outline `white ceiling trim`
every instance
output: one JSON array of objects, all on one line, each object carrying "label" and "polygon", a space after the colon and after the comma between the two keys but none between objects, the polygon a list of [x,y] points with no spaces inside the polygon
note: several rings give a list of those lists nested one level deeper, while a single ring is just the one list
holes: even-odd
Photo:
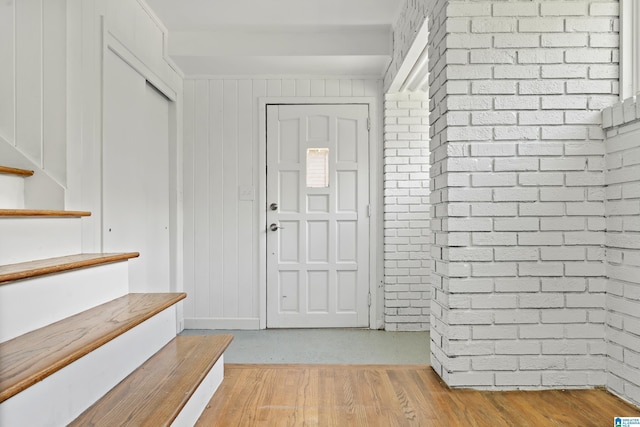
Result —
[{"label": "white ceiling trim", "polygon": [[145,0],[169,30],[167,51],[170,58],[186,75],[255,75],[353,75],[382,77],[390,62],[393,50],[392,29],[402,8],[402,1],[395,0],[154,0]]},{"label": "white ceiling trim", "polygon": [[428,92],[428,27],[426,19],[418,32],[414,40],[388,90],[388,93],[410,92],[419,91]]},{"label": "white ceiling trim", "polygon": [[291,75],[303,76],[324,75],[343,78],[347,76],[366,76],[381,78],[388,65],[390,60],[388,56],[328,56],[253,56],[231,57],[195,56],[175,56],[171,57],[187,76],[198,75]]},{"label": "white ceiling trim", "polygon": [[178,0],[145,0],[162,20],[169,30],[184,30],[193,31],[210,30],[221,27],[279,26],[288,25],[310,26],[317,25],[394,25],[405,1],[393,0]]},{"label": "white ceiling trim", "polygon": [[233,30],[221,31],[193,32],[173,31],[169,40],[169,54],[179,56],[294,56],[377,55],[390,56],[392,52],[391,26],[376,26],[355,30],[350,27],[345,27],[326,29],[307,29],[299,31],[284,29],[264,31],[241,31]]},{"label": "white ceiling trim", "polygon": [[288,27],[281,29],[242,31],[231,29],[217,31],[197,32],[176,31],[171,33],[168,46],[169,55],[187,75],[198,74],[286,74],[303,75],[307,74],[362,75],[381,77],[390,63],[392,51],[391,26],[369,26],[357,29],[351,27],[309,28],[293,31]]}]

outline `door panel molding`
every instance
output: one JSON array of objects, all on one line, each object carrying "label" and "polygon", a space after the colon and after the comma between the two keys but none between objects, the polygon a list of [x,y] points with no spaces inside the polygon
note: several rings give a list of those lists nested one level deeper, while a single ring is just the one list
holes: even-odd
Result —
[{"label": "door panel molding", "polygon": [[383,326],[382,317],[382,305],[379,300],[383,298],[382,279],[382,190],[381,180],[382,167],[380,118],[379,99],[375,97],[260,97],[258,103],[259,137],[258,167],[260,178],[258,192],[258,204],[260,212],[258,228],[259,234],[259,272],[260,312],[259,316],[261,329],[266,328],[267,322],[267,211],[267,190],[266,174],[267,160],[266,156],[267,142],[267,105],[274,104],[282,105],[329,104],[360,104],[368,106],[371,125],[369,133],[369,201],[370,209],[368,234],[369,238],[369,291],[371,295],[371,304],[369,308],[369,328],[378,329]]}]

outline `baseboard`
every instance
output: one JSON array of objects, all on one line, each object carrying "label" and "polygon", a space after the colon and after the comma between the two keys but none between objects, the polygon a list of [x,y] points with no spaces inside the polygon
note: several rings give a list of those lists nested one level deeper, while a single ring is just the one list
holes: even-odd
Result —
[{"label": "baseboard", "polygon": [[259,318],[198,318],[194,319],[184,318],[184,329],[207,329],[216,330],[220,329],[251,330],[256,330],[260,329]]}]

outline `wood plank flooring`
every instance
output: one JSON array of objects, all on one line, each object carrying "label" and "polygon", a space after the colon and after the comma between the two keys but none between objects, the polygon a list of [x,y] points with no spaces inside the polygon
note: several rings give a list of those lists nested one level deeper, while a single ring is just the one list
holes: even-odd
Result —
[{"label": "wood plank flooring", "polygon": [[226,364],[225,379],[196,424],[201,427],[230,426],[425,426],[516,426],[520,427],[569,426],[612,426],[614,416],[640,416],[640,410],[602,390],[569,390],[494,392],[449,389],[429,366],[313,365],[240,365]]}]

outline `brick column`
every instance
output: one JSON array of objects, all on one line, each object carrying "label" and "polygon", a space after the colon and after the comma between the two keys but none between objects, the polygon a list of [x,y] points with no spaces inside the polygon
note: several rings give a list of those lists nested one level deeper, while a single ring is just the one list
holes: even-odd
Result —
[{"label": "brick column", "polygon": [[433,246],[432,337],[432,365],[450,386],[484,388],[586,387],[605,384],[605,323],[604,204],[604,146],[599,111],[617,100],[618,46],[617,3],[591,0],[557,1],[449,1],[437,2],[429,14],[430,36],[430,68],[431,190]]}]

